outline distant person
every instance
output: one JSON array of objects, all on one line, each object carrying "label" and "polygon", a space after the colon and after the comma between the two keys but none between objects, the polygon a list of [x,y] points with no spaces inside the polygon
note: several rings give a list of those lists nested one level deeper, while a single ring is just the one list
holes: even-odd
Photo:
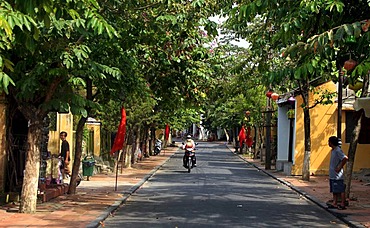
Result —
[{"label": "distant person", "polygon": [[61,166],[60,168],[62,173],[63,179],[67,176],[65,175],[70,175],[69,167],[70,157],[70,149],[68,141],[66,140],[67,134],[65,131],[61,131],[63,132],[60,132],[60,139],[62,140],[60,156],[61,158]]},{"label": "distant person", "polygon": [[[329,171],[330,191],[333,195],[333,201],[332,205],[329,205],[329,208],[336,208],[340,210],[346,209],[345,204],[345,194],[344,173],[343,168],[349,158],[344,154],[342,150],[339,146],[339,139],[335,136],[331,136],[328,142],[330,147],[332,148],[331,153]],[[338,206],[338,200],[339,196],[341,198],[341,202]]]},{"label": "distant person", "polygon": [[[185,144],[183,145],[183,149],[186,150],[187,148],[192,149],[193,153],[195,149],[195,145],[196,145],[191,136],[192,135],[187,135],[186,138]],[[183,166],[186,168],[188,168],[186,162],[186,152],[183,157]],[[193,157],[192,156],[193,166],[196,167],[196,158],[195,153]]]}]

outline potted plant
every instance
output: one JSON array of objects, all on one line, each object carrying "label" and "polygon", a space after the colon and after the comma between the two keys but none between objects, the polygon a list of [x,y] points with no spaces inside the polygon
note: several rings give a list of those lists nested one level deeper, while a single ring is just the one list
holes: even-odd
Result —
[{"label": "potted plant", "polygon": [[290,109],[287,111],[287,115],[288,119],[294,119],[295,117],[295,110],[294,109]]}]

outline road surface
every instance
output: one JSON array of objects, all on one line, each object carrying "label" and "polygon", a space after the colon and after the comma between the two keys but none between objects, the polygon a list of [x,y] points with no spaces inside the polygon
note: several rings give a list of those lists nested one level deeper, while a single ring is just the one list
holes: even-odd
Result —
[{"label": "road surface", "polygon": [[197,148],[197,166],[189,173],[182,166],[183,151],[179,151],[151,178],[116,211],[114,216],[107,218],[104,222],[104,227],[108,228],[113,227],[173,227],[262,227],[348,227],[346,225],[325,210],[302,197],[294,191],[250,165],[231,152],[225,145],[218,143],[200,142]]}]

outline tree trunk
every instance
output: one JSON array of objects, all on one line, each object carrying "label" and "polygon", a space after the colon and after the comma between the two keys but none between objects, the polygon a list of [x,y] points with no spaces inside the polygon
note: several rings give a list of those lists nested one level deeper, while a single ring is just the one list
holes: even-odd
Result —
[{"label": "tree trunk", "polygon": [[305,106],[303,109],[304,115],[304,140],[305,138],[304,145],[304,151],[305,149],[302,171],[302,179],[306,181],[310,181],[310,158],[311,148],[310,127],[310,115],[308,105],[309,107],[309,91],[307,86],[302,92],[303,104],[304,102]]},{"label": "tree trunk", "polygon": [[145,139],[144,143],[145,147],[143,151],[144,157],[146,157],[146,158],[150,156],[149,150],[150,146],[149,132],[149,128],[146,128],[145,135]]},{"label": "tree trunk", "polygon": [[81,118],[78,123],[76,131],[76,137],[74,161],[73,163],[71,179],[70,181],[68,193],[71,194],[76,194],[76,186],[78,175],[80,168],[82,154],[82,150],[83,134],[85,124],[87,120],[87,117],[81,117]]},{"label": "tree trunk", "polygon": [[135,128],[135,132],[134,145],[133,150],[131,163],[134,164],[138,161],[138,153],[140,146],[141,130],[140,126],[139,126]]},{"label": "tree trunk", "polygon": [[[350,145],[348,152],[348,160],[347,165],[345,182],[346,186],[346,198],[349,198],[350,194],[351,183],[354,164],[359,135],[361,130],[361,125],[362,119],[364,115],[364,110],[359,110],[361,111],[356,112],[354,117],[355,123],[357,123],[351,134],[351,138]],[[368,73],[364,78],[362,91],[360,97],[366,97],[368,92],[369,84],[369,80],[370,74]]]},{"label": "tree trunk", "polygon": [[124,167],[127,168],[131,168],[132,148],[133,148],[132,145],[127,145],[126,149],[125,158],[125,162]]},{"label": "tree trunk", "polygon": [[[26,161],[24,173],[19,212],[22,213],[36,213],[37,197],[37,192],[39,179],[40,161],[40,150],[42,134],[42,130],[43,122],[41,117],[39,118],[35,118],[29,119],[29,123],[27,139],[28,147],[26,157]],[[31,116],[26,114],[26,117]]]},{"label": "tree trunk", "polygon": [[[85,117],[82,116],[78,123],[76,131],[76,136],[75,153],[73,165],[72,169],[72,173],[69,186],[68,193],[71,194],[76,194],[76,189],[77,185],[76,185],[81,162],[82,151],[83,133],[86,121],[87,121],[88,115]],[[92,80],[88,78],[87,77],[86,84],[86,99],[91,101],[93,100],[92,89]],[[91,108],[87,108],[87,114],[89,114]]]},{"label": "tree trunk", "polygon": [[157,130],[153,127],[151,127],[150,130],[150,136],[149,151],[149,155],[152,156],[153,156],[154,148],[155,141],[156,137],[155,132]]},{"label": "tree trunk", "polygon": [[347,165],[345,182],[346,186],[346,198],[349,198],[350,192],[351,183],[352,175],[354,164],[355,157],[357,144],[358,144],[358,140],[361,128],[361,124],[363,115],[363,110],[359,110],[361,111],[356,112],[354,116],[354,121],[356,124],[351,134],[351,140],[348,152],[348,160]]}]

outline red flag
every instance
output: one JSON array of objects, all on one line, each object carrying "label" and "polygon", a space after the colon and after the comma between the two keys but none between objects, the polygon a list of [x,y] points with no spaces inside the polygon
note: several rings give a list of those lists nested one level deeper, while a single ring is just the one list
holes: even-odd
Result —
[{"label": "red flag", "polygon": [[125,107],[122,107],[121,112],[121,119],[120,124],[118,128],[118,129],[114,142],[113,146],[111,150],[110,154],[113,155],[113,153],[117,151],[122,149],[124,142],[125,135],[126,131],[126,112],[124,108]]},{"label": "red flag", "polygon": [[245,142],[246,136],[245,129],[243,125],[239,133],[239,138],[240,148],[242,148],[243,144],[244,140]]},{"label": "red flag", "polygon": [[168,140],[170,131],[170,128],[168,124],[166,124],[165,133],[165,140]]},{"label": "red flag", "polygon": [[246,140],[246,144],[248,147],[252,147],[253,143],[252,137],[251,134],[251,129],[249,126],[247,129]]}]

